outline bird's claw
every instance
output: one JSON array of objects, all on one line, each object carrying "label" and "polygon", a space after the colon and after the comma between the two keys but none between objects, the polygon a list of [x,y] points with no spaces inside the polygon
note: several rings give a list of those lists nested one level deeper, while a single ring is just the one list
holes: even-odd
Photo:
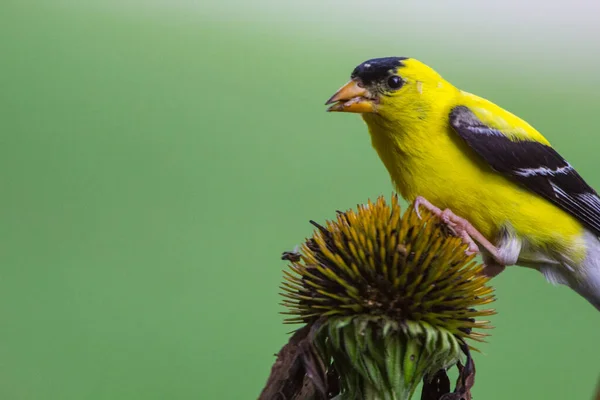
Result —
[{"label": "bird's claw", "polygon": [[[500,255],[498,249],[473,227],[469,221],[454,214],[451,209],[446,209],[442,210],[432,204],[422,196],[418,196],[414,202],[415,212],[420,219],[419,207],[423,206],[442,221],[449,229],[453,235],[459,237],[467,247],[464,253],[468,256],[476,254],[482,254],[487,261],[485,262],[486,266],[485,274],[491,277],[496,275],[504,269],[506,264],[505,260]],[[480,246],[485,249],[486,253],[480,253]]]},{"label": "bird's claw", "polygon": [[419,207],[421,204],[421,199],[424,199],[420,196],[418,196],[415,200],[413,206],[416,214],[419,219],[422,219],[419,209]]},{"label": "bird's claw", "polygon": [[441,213],[440,217],[444,223],[448,226],[455,236],[460,237],[464,243],[468,245],[466,252],[467,255],[477,254],[480,253],[479,247],[470,235],[469,236],[468,229],[469,224],[467,221],[453,213],[450,209],[446,209]]},{"label": "bird's claw", "polygon": [[413,204],[414,209],[419,219],[422,219],[422,217],[419,210],[420,206],[424,206],[424,207],[435,215],[439,217],[441,217],[442,213],[441,209],[440,209],[432,204],[422,196],[417,196]]},{"label": "bird's claw", "polygon": [[455,214],[449,209],[442,210],[435,206],[422,196],[417,196],[413,204],[414,209],[419,219],[422,219],[419,209],[421,205],[438,217],[450,230],[453,235],[461,238],[464,243],[468,245],[466,252],[467,255],[477,254],[480,253],[479,247],[469,234],[469,230],[470,224],[464,219]]}]

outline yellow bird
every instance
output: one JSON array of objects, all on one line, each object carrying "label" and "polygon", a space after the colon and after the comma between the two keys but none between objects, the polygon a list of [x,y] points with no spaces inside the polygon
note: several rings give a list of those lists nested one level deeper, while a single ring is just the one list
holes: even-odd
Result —
[{"label": "yellow bird", "polygon": [[390,57],[368,60],[355,68],[348,83],[336,92],[326,104],[332,104],[328,111],[360,113],[367,125],[373,145],[388,171],[399,193],[408,201],[414,201],[417,212],[422,205],[439,216],[467,243],[471,252],[481,251],[488,275],[495,276],[508,265],[521,265],[539,270],[551,283],[568,285],[600,311],[600,198],[567,161],[557,153],[543,136],[525,121],[489,101],[458,89],[425,64],[410,58]]}]

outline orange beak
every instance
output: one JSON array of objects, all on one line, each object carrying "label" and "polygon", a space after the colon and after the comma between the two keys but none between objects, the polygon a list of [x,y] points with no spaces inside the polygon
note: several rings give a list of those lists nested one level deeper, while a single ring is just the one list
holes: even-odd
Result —
[{"label": "orange beak", "polygon": [[341,88],[325,103],[327,105],[334,104],[326,110],[329,112],[340,112],[363,113],[372,113],[376,112],[375,108],[376,104],[376,99],[370,98],[369,93],[365,88],[359,86],[357,81],[351,80]]}]

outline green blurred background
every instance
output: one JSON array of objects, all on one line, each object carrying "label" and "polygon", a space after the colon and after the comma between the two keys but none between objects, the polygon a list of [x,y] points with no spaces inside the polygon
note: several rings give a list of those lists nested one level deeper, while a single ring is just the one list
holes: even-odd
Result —
[{"label": "green blurred background", "polygon": [[[278,288],[284,263],[279,258],[282,251],[291,249],[312,232],[307,220],[333,218],[335,209],[346,209],[393,190],[387,174],[372,148],[364,126],[358,116],[325,114],[323,102],[346,81],[353,67],[368,58],[393,55],[412,56],[427,62],[461,88],[487,97],[521,116],[542,131],[594,187],[600,188],[598,123],[600,79],[599,34],[595,21],[600,6],[590,1],[520,2],[433,1],[409,2],[376,1],[235,2],[199,1],[40,1],[1,0],[0,17],[0,398],[8,400],[127,399],[255,399],[266,379],[277,350],[285,343],[290,327],[281,324]],[[495,280],[498,298],[493,335],[476,358],[478,372],[474,395],[479,399],[590,399],[600,371],[600,316],[590,305],[566,288],[550,286],[534,271],[512,268]]]}]

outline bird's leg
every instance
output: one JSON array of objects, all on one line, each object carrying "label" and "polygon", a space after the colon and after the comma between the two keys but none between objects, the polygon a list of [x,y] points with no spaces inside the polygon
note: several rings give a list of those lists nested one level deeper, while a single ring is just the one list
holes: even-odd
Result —
[{"label": "bird's leg", "polygon": [[432,204],[422,196],[418,196],[415,200],[414,205],[417,214],[420,218],[418,207],[423,206],[446,223],[455,234],[462,239],[464,243],[468,245],[466,253],[469,255],[481,252],[479,246],[483,247],[488,254],[484,255],[485,268],[484,272],[487,276],[494,277],[504,270],[506,265],[511,263],[502,257],[497,247],[489,241],[476,229],[472,225],[469,221],[456,215],[449,209],[442,210]]}]

